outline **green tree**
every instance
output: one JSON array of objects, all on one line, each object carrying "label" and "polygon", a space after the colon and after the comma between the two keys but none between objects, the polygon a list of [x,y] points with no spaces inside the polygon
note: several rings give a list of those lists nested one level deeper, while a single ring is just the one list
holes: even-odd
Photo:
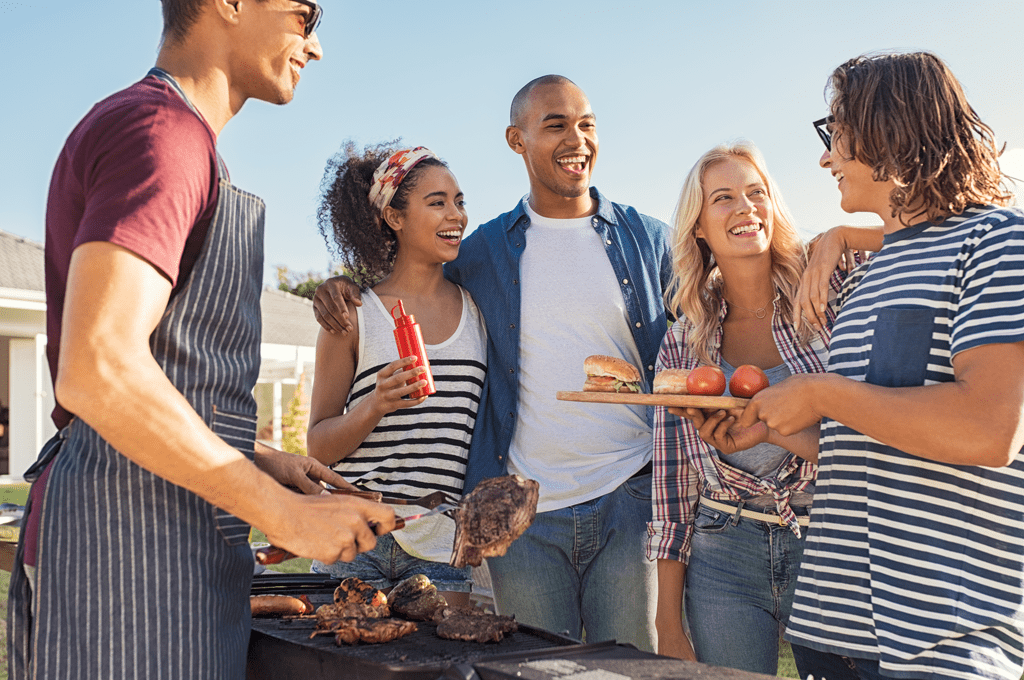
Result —
[{"label": "green tree", "polygon": [[282,428],[282,436],[281,447],[283,451],[300,455],[307,456],[306,439],[309,413],[305,400],[305,373],[303,372],[300,377],[293,395],[281,420]]}]

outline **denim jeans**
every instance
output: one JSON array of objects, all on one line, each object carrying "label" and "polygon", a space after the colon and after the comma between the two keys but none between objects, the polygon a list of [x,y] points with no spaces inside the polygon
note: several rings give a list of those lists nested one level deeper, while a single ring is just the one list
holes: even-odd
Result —
[{"label": "denim jeans", "polygon": [[628,479],[611,493],[593,500],[557,510],[538,514],[529,529],[511,545],[505,556],[487,559],[499,613],[514,616],[521,623],[581,639],[584,629],[589,643],[613,639],[651,652],[654,648],[656,597],[656,565],[645,556],[646,527],[651,515],[651,474]]},{"label": "denim jeans", "polygon": [[858,658],[850,658],[836,654],[820,651],[793,643],[792,647],[795,657],[799,654],[803,664],[800,671],[801,677],[805,678],[808,674],[813,675],[815,680],[882,680],[887,677],[880,672],[878,661]]},{"label": "denim jeans", "polygon": [[311,572],[330,575],[335,578],[356,577],[379,589],[391,588],[409,577],[420,574],[426,575],[440,592],[471,592],[471,567],[455,568],[446,563],[429,561],[408,555],[390,534],[377,537],[375,549],[358,555],[353,562],[338,562],[328,565],[316,560],[311,563]]},{"label": "denim jeans", "polygon": [[[696,516],[685,585],[685,604],[686,618],[697,659],[704,663],[770,675],[777,673],[780,634],[788,620],[792,605],[798,570],[803,550],[803,539],[798,539],[788,527],[740,516],[735,524],[732,514],[701,506]],[[800,659],[796,658],[801,677],[806,677]]]}]

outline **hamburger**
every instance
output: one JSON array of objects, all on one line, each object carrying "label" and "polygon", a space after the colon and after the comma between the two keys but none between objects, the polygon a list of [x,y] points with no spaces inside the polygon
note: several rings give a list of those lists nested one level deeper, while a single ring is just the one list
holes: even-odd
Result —
[{"label": "hamburger", "polygon": [[584,365],[587,378],[582,391],[589,392],[641,392],[640,382],[641,376],[636,367],[621,359],[603,355],[593,355],[585,358]]},{"label": "hamburger", "polygon": [[687,369],[665,369],[655,375],[653,383],[653,392],[656,394],[674,394],[683,395],[688,394],[687,383],[687,378],[691,371]]}]

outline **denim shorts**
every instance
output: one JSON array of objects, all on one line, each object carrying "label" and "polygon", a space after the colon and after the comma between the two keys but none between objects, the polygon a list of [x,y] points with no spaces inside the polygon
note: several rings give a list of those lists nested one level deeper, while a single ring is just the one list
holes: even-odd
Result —
[{"label": "denim shorts", "polygon": [[455,568],[445,563],[429,561],[414,557],[405,552],[389,533],[376,538],[376,547],[372,550],[358,555],[352,563],[338,562],[328,565],[313,560],[310,572],[330,575],[336,578],[356,577],[378,589],[387,589],[414,575],[423,574],[442,592],[472,592],[471,567]]}]

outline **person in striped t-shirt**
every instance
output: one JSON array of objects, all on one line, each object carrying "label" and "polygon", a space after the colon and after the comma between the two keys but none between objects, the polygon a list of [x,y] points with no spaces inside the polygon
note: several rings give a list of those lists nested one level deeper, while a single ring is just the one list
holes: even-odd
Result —
[{"label": "person in striped t-shirt", "polygon": [[[807,541],[787,634],[816,678],[1020,678],[1024,665],[1024,311],[1024,211],[1009,207],[992,132],[970,107],[958,81],[940,59],[928,52],[857,57],[838,67],[830,77],[831,117],[818,123],[827,148],[819,163],[836,177],[844,211],[876,213],[884,222],[879,252],[847,278],[833,330],[827,374],[797,375],[756,395],[738,422],[746,426],[760,420],[784,434],[820,421],[819,473]],[[841,242],[847,233],[840,229],[827,238]]]},{"label": "person in striped t-shirt", "polygon": [[[463,492],[470,443],[486,372],[486,336],[481,315],[469,292],[444,278],[442,264],[456,258],[467,223],[463,192],[447,165],[425,147],[399,148],[390,143],[360,150],[350,143],[328,163],[319,215],[321,232],[335,244],[349,268],[362,276],[362,306],[348,305],[356,327],[344,334],[320,330],[307,440],[310,456],[333,467],[349,482],[364,490],[381,492],[386,498],[413,499],[439,490],[458,500]],[[469,567],[457,568],[449,565],[454,538],[455,523],[444,515],[421,519],[399,531],[378,537],[376,547],[351,562],[312,562],[312,571],[339,577],[357,577],[380,589],[389,589],[410,576],[426,574],[450,604],[468,604],[472,584]],[[397,303],[420,324],[436,392],[429,396],[411,396],[427,384],[424,367],[413,366],[414,357],[400,358],[394,335]]]}]

